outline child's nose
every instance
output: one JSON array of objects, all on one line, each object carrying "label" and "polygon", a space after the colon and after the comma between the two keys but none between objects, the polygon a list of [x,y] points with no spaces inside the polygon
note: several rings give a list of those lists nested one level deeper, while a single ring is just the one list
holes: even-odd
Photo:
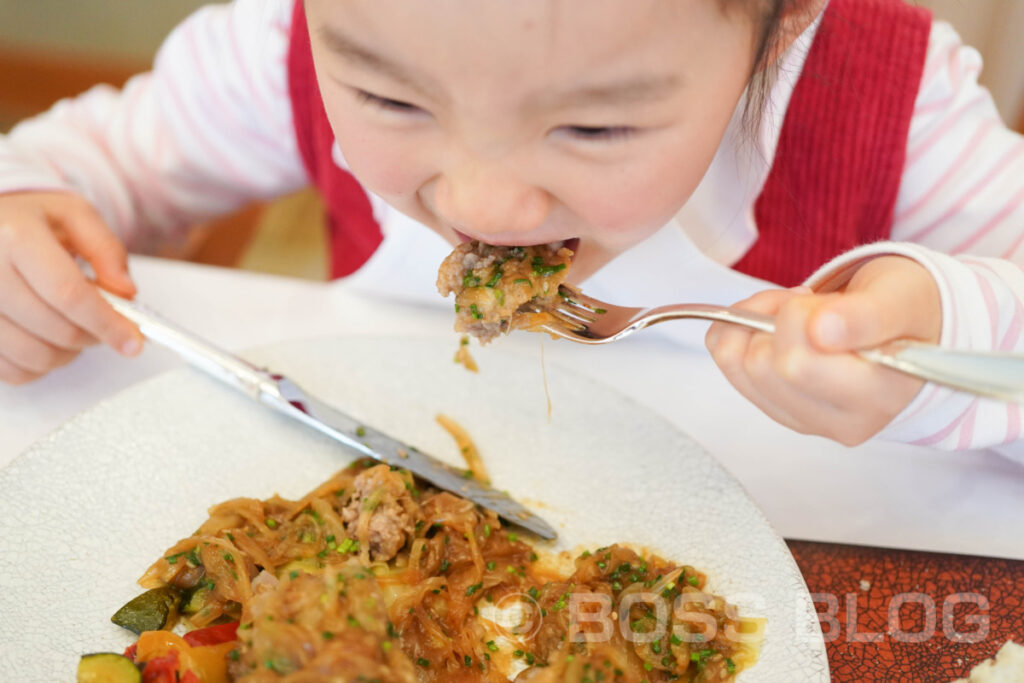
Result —
[{"label": "child's nose", "polygon": [[474,236],[507,233],[521,233],[536,229],[543,223],[550,209],[550,195],[541,188],[523,181],[498,165],[488,166],[468,162],[446,172],[437,181],[434,201],[436,210],[450,227]]}]

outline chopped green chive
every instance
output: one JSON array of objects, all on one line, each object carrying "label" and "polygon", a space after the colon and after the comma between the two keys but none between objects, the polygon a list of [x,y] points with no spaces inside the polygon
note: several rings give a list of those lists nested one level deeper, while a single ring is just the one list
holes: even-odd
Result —
[{"label": "chopped green chive", "polygon": [[550,265],[545,265],[542,257],[536,256],[532,261],[533,273],[542,276],[547,276],[565,269],[566,265],[564,264]]}]

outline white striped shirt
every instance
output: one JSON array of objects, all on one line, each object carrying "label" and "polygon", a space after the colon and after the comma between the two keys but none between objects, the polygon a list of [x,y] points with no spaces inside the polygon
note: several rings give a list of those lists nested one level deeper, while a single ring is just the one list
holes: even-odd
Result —
[{"label": "white striped shirt", "polygon": [[[146,251],[161,243],[183,238],[187,226],[238,207],[251,200],[275,197],[309,184],[297,149],[287,88],[286,56],[294,0],[236,0],[232,4],[204,7],[173,31],[159,52],[152,71],[133,78],[121,91],[99,86],[19,125],[0,141],[0,192],[39,189],[72,189],[88,198],[133,251]],[[924,71],[911,123],[906,164],[896,204],[890,242],[862,247],[825,265],[810,282],[834,282],[836,274],[872,255],[901,252],[923,263],[938,281],[943,307],[942,344],[958,348],[1024,351],[1024,248],[1024,140],[1002,124],[989,94],[976,83],[982,60],[946,23],[933,24]],[[766,112],[760,149],[762,163],[710,172],[704,183],[714,185],[714,211],[724,218],[710,229],[699,228],[689,236],[711,259],[731,265],[757,240],[752,207],[769,170],[786,105],[816,29],[817,22],[790,49]],[[967,449],[1002,445],[1001,451],[1024,462],[1020,407],[975,398],[929,385],[878,437],[942,448]]]}]

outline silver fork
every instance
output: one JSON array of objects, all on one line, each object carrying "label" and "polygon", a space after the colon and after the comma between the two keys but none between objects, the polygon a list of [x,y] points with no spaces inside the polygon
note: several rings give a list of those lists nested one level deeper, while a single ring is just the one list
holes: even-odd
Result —
[{"label": "silver fork", "polygon": [[[774,333],[775,325],[772,317],[730,307],[701,304],[679,304],[648,308],[618,306],[597,300],[583,294],[577,288],[562,284],[557,303],[547,306],[537,306],[532,310],[551,314],[551,320],[538,326],[550,334],[584,344],[603,344],[613,342],[651,325],[671,320],[686,319],[704,319],[740,325],[767,333]],[[857,351],[861,357],[909,375],[978,395],[1010,402],[1024,402],[1024,354],[954,350],[910,340],[898,340],[883,347]]]}]

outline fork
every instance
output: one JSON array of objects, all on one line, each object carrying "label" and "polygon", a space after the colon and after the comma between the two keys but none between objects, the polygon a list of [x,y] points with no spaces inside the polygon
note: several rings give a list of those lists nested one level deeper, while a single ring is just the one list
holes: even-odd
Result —
[{"label": "fork", "polygon": [[[584,344],[604,344],[619,340],[650,325],[677,319],[703,319],[740,325],[771,334],[776,330],[773,317],[731,307],[702,304],[678,304],[647,308],[617,306],[587,296],[574,287],[562,283],[556,303],[534,306],[532,312],[546,313],[550,316],[536,328],[559,337]],[[956,350],[910,340],[897,340],[879,348],[863,349],[857,352],[862,358],[912,376],[977,395],[1015,403],[1024,402],[1024,354]]]}]

